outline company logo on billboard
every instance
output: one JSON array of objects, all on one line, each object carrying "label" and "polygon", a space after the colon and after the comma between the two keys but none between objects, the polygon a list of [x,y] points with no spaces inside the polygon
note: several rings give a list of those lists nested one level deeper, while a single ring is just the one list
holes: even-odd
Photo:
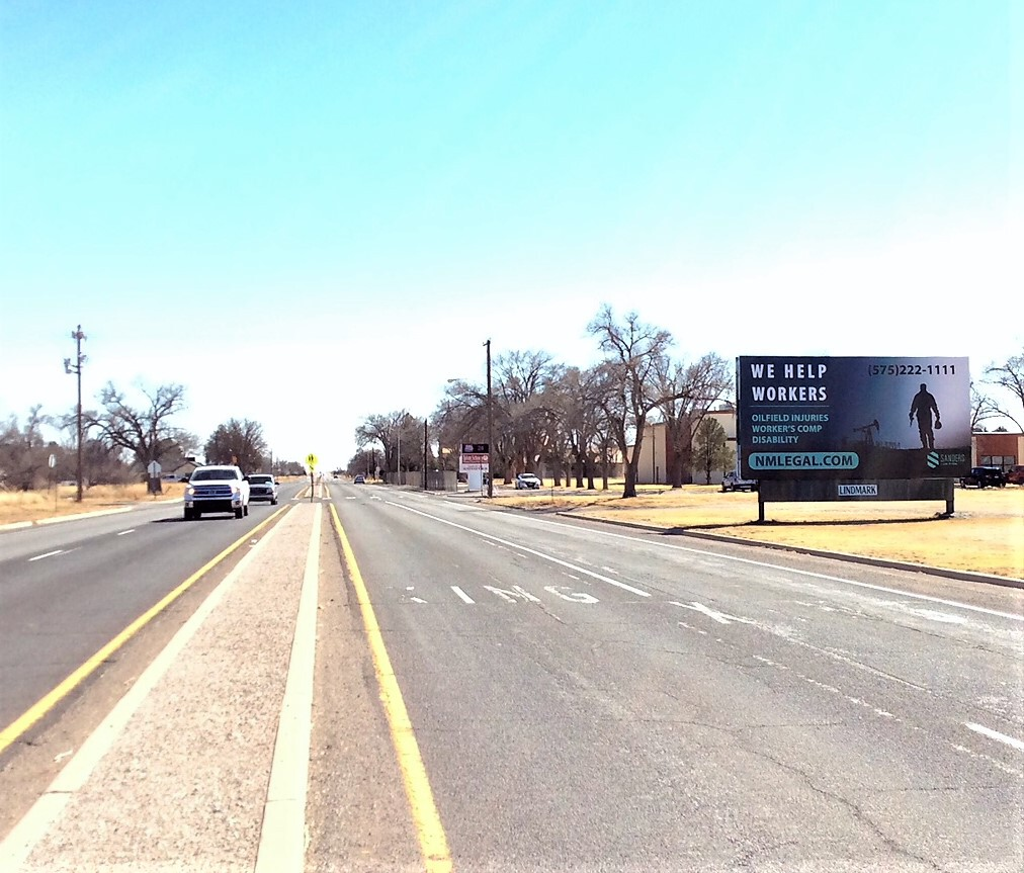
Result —
[{"label": "company logo on billboard", "polygon": [[967,454],[962,452],[941,452],[933,450],[929,452],[925,459],[928,467],[933,470],[939,468],[959,467],[967,464],[968,458]]},{"label": "company logo on billboard", "polygon": [[861,483],[859,484],[838,484],[838,496],[843,497],[878,497],[878,487],[877,483]]}]

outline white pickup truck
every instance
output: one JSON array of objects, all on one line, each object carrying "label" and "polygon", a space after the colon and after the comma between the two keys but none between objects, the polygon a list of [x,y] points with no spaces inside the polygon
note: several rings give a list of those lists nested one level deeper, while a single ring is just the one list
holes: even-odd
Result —
[{"label": "white pickup truck", "polygon": [[185,489],[184,502],[184,520],[198,519],[204,514],[213,512],[232,513],[239,519],[248,514],[250,498],[250,484],[239,467],[234,465],[209,465],[197,468],[191,475]]},{"label": "white pickup truck", "polygon": [[729,471],[725,475],[721,484],[721,489],[723,492],[736,491],[753,491],[757,490],[757,480],[746,479],[741,477],[738,471]]}]

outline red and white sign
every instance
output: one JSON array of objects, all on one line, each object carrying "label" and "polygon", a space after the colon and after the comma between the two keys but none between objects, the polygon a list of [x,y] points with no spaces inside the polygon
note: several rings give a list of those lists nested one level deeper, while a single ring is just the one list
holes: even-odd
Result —
[{"label": "red and white sign", "polygon": [[459,472],[469,472],[473,471],[480,472],[487,472],[489,469],[489,455],[485,453],[465,453],[460,455]]}]

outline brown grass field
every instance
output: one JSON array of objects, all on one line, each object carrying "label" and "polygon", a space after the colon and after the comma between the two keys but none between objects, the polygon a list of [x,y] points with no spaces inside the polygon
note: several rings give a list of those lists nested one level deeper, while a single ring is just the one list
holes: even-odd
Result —
[{"label": "brown grass field", "polygon": [[[638,498],[621,499],[621,483],[613,483],[609,492],[549,488],[524,494],[497,489],[494,504],[540,511],[564,510],[574,516],[649,525],[660,528],[706,531],[732,537],[904,561],[917,564],[1024,579],[1024,487],[1011,486],[1001,489],[955,489],[954,517],[938,518],[945,507],[943,502],[856,502],[801,504],[768,504],[765,524],[757,524],[757,494],[721,492],[717,486],[686,485],[682,489],[642,486]],[[62,487],[57,491],[0,493],[0,525],[114,508],[137,503],[181,498],[183,483],[165,483],[163,495],[150,496],[143,484],[128,486],[98,486],[87,490],[82,504],[75,503],[75,487]]]},{"label": "brown grass field", "polygon": [[621,483],[607,492],[562,492],[552,489],[494,498],[497,502],[522,508],[570,512],[574,516],[649,525],[660,528],[705,531],[731,537],[909,562],[916,564],[1016,578],[1024,578],[1024,487],[1011,486],[1001,489],[955,489],[953,518],[938,518],[945,510],[945,502],[846,502],[803,504],[793,503],[767,504],[764,524],[758,524],[757,494],[721,492],[718,486],[685,485],[682,489],[643,487],[636,498],[622,499]]}]

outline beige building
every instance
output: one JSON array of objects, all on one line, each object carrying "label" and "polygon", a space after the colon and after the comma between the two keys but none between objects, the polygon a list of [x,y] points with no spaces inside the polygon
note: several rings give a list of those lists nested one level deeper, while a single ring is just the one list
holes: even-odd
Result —
[{"label": "beige building", "polygon": [[[671,464],[672,460],[667,438],[667,429],[664,423],[659,422],[645,426],[641,448],[640,461],[638,468],[638,484],[668,484],[671,480]],[[736,451],[736,414],[733,408],[708,412],[706,417],[716,419],[726,433],[727,444],[732,448],[734,459]],[[684,470],[683,483],[696,482],[701,484],[705,482],[704,470]],[[711,484],[719,484],[722,480],[723,470],[712,471]]]}]

